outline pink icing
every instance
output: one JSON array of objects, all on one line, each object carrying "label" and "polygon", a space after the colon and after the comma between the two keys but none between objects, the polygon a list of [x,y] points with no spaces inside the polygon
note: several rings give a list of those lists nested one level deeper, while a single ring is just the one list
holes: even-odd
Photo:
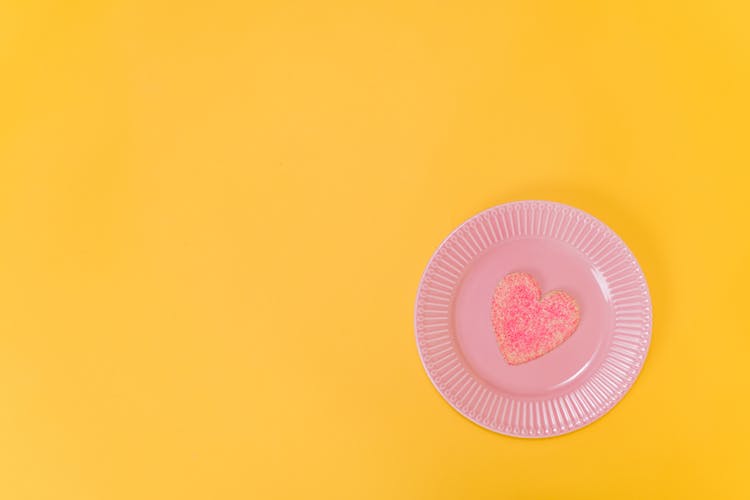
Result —
[{"label": "pink icing", "polygon": [[580,321],[580,312],[576,302],[567,292],[556,290],[543,295],[539,286],[530,274],[517,272],[506,275],[496,288],[493,296],[491,308],[492,322],[497,342],[504,357],[509,364],[516,365],[533,360],[549,352],[558,346],[574,333]]}]

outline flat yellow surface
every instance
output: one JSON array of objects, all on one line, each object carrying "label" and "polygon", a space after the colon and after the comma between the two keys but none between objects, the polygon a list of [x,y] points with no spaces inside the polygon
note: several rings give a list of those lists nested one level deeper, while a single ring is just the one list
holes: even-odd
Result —
[{"label": "flat yellow surface", "polygon": [[[457,499],[750,498],[750,298],[750,172],[750,13],[747,2],[288,2],[15,1],[0,5],[0,499]],[[606,417],[580,432],[555,439],[528,441],[495,435],[464,419],[439,397],[422,370],[413,339],[413,305],[420,274],[439,242],[462,220],[497,203],[528,198],[559,200],[590,212],[617,230],[639,259],[651,287],[655,317],[652,348],[641,376],[627,397]]]}]

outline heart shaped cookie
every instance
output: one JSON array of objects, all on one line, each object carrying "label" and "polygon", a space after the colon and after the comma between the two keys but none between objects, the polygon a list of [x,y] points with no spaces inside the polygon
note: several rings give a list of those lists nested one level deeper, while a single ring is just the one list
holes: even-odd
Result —
[{"label": "heart shaped cookie", "polygon": [[580,322],[580,311],[575,299],[566,292],[557,290],[549,292],[543,296],[539,286],[529,273],[514,272],[505,276],[497,286],[493,295],[491,307],[492,324],[499,347],[504,358],[510,365],[518,365],[535,359],[553,350],[573,334]]}]

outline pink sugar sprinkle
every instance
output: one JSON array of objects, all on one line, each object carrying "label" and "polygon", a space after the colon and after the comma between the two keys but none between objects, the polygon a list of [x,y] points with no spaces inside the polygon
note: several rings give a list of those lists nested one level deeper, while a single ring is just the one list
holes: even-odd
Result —
[{"label": "pink sugar sprinkle", "polygon": [[543,295],[539,286],[530,274],[517,272],[506,275],[496,288],[493,296],[491,308],[492,322],[497,342],[504,357],[509,364],[516,365],[533,360],[549,352],[558,346],[574,333],[580,321],[580,312],[576,302],[567,292],[555,290]]}]

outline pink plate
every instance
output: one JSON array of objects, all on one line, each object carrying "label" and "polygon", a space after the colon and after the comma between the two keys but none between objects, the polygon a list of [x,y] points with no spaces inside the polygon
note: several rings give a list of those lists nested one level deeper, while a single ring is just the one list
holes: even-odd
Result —
[{"label": "pink plate", "polygon": [[[562,204],[543,201],[522,201],[497,206],[474,216],[455,230],[438,248],[426,268],[418,290],[415,312],[416,339],[421,359],[432,382],[443,397],[462,414],[476,423],[493,431],[519,437],[545,437],[564,434],[588,425],[611,409],[627,392],[640,372],[649,346],[651,334],[651,302],[645,279],[637,261],[621,239],[604,224],[585,212]],[[505,275],[514,272],[530,273],[544,292],[562,289],[575,299],[580,309],[580,322],[575,332],[557,347],[538,358],[518,365],[509,365],[500,352],[492,326],[491,305],[495,288]]]}]

